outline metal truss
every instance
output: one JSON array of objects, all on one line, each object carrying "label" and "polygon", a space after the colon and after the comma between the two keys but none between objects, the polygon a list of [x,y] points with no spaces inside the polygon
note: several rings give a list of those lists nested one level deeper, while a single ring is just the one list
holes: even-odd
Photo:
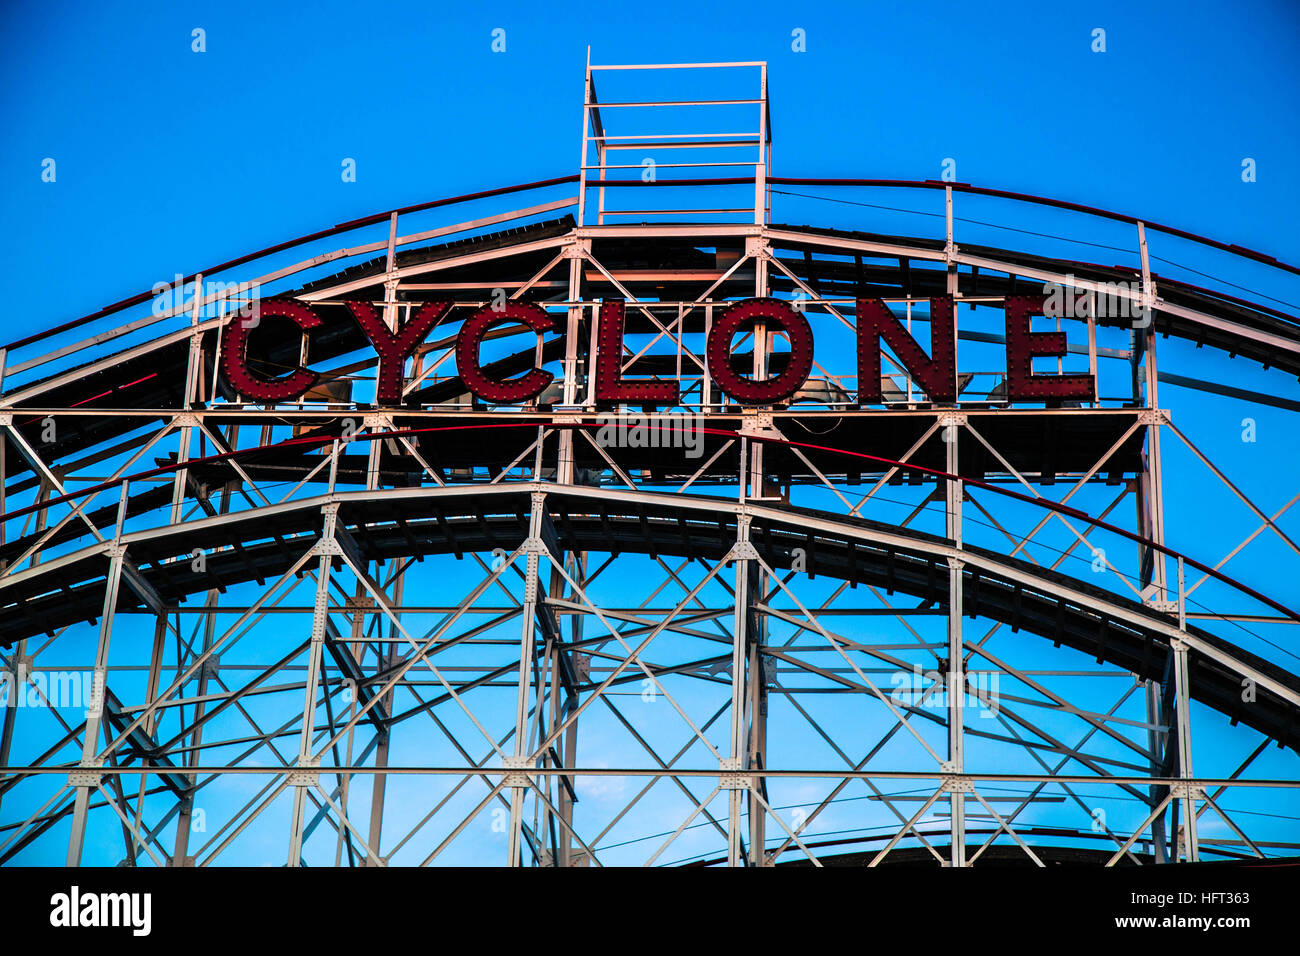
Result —
[{"label": "metal truss", "polygon": [[[951,294],[966,308],[956,334],[976,363],[1001,340],[978,321],[1012,296],[1054,281],[1094,299],[1125,271],[955,242],[954,185],[916,184],[945,194],[943,239],[773,225],[766,66],[726,64],[760,74],[755,96],[669,103],[598,98],[588,65],[581,174],[532,187],[579,186],[577,195],[435,224],[423,218],[461,203],[432,203],[342,226],[387,231],[209,293],[198,275],[190,302],[129,316],[139,298],[89,318],[78,341],[24,339],[0,353],[0,660],[10,679],[0,742],[0,862],[149,865],[865,865],[1080,861],[1124,865],[1296,855],[1300,684],[1286,643],[1299,622],[1293,595],[1249,587],[1228,573],[1247,548],[1292,576],[1300,547],[1285,524],[1300,493],[1276,505],[1247,492],[1199,446],[1196,427],[1160,401],[1156,340],[1165,333],[1287,363],[1300,356],[1300,332],[1283,313],[1154,275],[1141,221],[1128,297],[1155,317],[1136,328],[1093,310],[1066,324],[1072,357],[1103,383],[1091,402],[1035,409],[1008,406],[992,372],[965,376],[957,403],[932,403],[902,363],[887,355],[884,410],[858,407],[856,375],[843,344],[856,328],[855,289],[878,295],[921,328],[930,295]],[[321,371],[322,391],[273,406],[244,401],[222,377],[215,357],[250,288],[274,289],[337,318],[346,298],[373,302],[394,329],[425,299],[455,297],[459,318],[493,299],[538,302],[565,333],[495,361],[508,372],[535,362],[556,372],[547,394],[521,406],[483,406],[452,371],[455,335],[440,331],[409,360],[401,407],[376,407],[360,396],[378,363],[350,322],[267,347],[271,362]],[[744,165],[744,181],[679,181],[743,188],[753,204],[654,210],[700,222],[622,223],[646,212],[606,202],[627,144],[609,129],[611,112],[689,104],[758,108],[745,159],[717,159],[717,137],[655,141],[702,149],[698,162],[661,164],[662,171]],[[821,342],[807,386],[784,407],[741,408],[711,380],[702,343],[717,310],[746,295],[788,298],[807,311]],[[627,304],[623,373],[679,382],[680,405],[655,411],[597,406],[589,363],[597,309],[615,296]],[[1221,555],[1186,545],[1199,516],[1166,507],[1168,445],[1239,514]],[[732,347],[756,379],[779,373],[780,333],[759,323]],[[697,446],[602,439],[611,412],[622,424],[698,440]]]}]

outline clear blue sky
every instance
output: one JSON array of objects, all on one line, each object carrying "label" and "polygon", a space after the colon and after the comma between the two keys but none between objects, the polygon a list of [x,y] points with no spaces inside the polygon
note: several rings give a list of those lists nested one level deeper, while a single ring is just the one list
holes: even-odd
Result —
[{"label": "clear blue sky", "polygon": [[[1284,0],[1239,2],[911,4],[656,3],[583,5],[326,2],[306,4],[9,2],[0,9],[0,179],[0,286],[7,300],[6,332],[25,332],[93,310],[166,278],[358,216],[422,200],[575,172],[585,47],[602,63],[756,59],[769,60],[777,174],[937,179],[942,158],[956,157],[958,179],[1114,208],[1300,261],[1294,214],[1300,206],[1300,129],[1293,104],[1300,87],[1300,5]],[[1240,182],[1242,157],[1257,159],[1258,182]],[[358,160],[357,183],[340,181],[342,158]],[[191,29],[206,29],[207,53],[191,53]],[[491,30],[506,29],[507,53],[491,53]],[[1106,29],[1107,52],[1091,53],[1091,30]],[[57,183],[41,182],[41,162],[57,161]],[[806,30],[807,53],[790,50],[794,28]]]},{"label": "clear blue sky", "polygon": [[[165,279],[370,213],[445,196],[577,172],[584,57],[599,63],[768,60],[777,175],[938,179],[943,158],[956,158],[958,180],[1115,209],[1300,262],[1300,118],[1300,5],[1291,0],[1237,2],[957,3],[714,4],[666,2],[588,5],[389,3],[10,3],[0,5],[0,223],[0,291],[5,301],[2,341],[77,317]],[[1271,512],[1291,497],[1299,459],[1292,415],[1167,390],[1195,439]],[[1222,522],[1196,521],[1197,480],[1170,477],[1166,494],[1191,520],[1170,523],[1170,544],[1214,562],[1255,526],[1239,506]],[[1295,379],[1171,343],[1165,351],[1184,371],[1298,399]],[[1260,541],[1228,568],[1288,604],[1297,601],[1295,578],[1266,563],[1279,550]],[[1238,422],[1245,413],[1260,418],[1259,442],[1243,445]],[[1243,184],[1240,165],[1247,156],[1257,163],[1257,182]],[[357,182],[340,180],[345,156],[357,160]],[[492,30],[506,30],[506,53],[492,53]],[[191,52],[193,29],[206,32],[206,53]],[[1095,28],[1106,30],[1106,53],[1091,51]],[[1268,292],[1300,302],[1295,282]],[[56,162],[56,182],[41,182],[44,159]],[[790,49],[795,29],[806,34],[806,53]]]}]

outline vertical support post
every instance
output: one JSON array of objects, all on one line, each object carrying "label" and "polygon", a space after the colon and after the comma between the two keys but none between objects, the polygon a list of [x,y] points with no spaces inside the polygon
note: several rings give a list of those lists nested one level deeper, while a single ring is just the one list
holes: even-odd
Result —
[{"label": "vertical support post", "polygon": [[1089,292],[1089,306],[1086,319],[1087,323],[1089,367],[1089,374],[1093,383],[1092,405],[1096,406],[1099,402],[1096,329],[1096,294],[1094,290]]},{"label": "vertical support post", "polygon": [[[558,835],[559,853],[557,865],[566,867],[578,864],[572,849],[573,798],[570,794],[576,783],[576,777],[569,775],[557,780],[557,808],[561,825]],[[576,767],[577,735],[577,719],[569,723],[562,740],[557,741],[560,765],[567,771]],[[585,583],[587,552],[575,552],[569,556],[570,577],[580,586]],[[580,682],[589,677],[589,658],[557,648],[557,654],[572,653],[575,679]],[[584,614],[570,615],[570,643],[575,647],[582,647]],[[552,577],[553,592],[558,596],[563,596],[564,580],[557,572]],[[567,705],[556,710],[555,721],[563,720],[567,712]],[[580,859],[583,863],[588,862],[584,851]]]},{"label": "vertical support post", "polygon": [[[752,621],[758,629],[749,642],[748,653],[748,689],[750,720],[747,762],[747,769],[766,771],[767,729],[769,665],[761,652],[765,642],[766,617]],[[750,830],[750,865],[760,867],[766,865],[766,812],[762,803],[755,797],[755,791],[771,806],[765,776],[757,775],[752,778],[748,799]],[[761,596],[766,586],[763,572],[754,573],[755,596]]]},{"label": "vertical support post", "polygon": [[[173,491],[171,509],[170,523],[174,525],[179,524],[182,519],[185,496],[187,469],[181,467],[176,473],[173,482]],[[188,423],[181,427],[178,450],[178,464],[187,461],[190,456],[192,441],[192,428]],[[190,416],[182,416],[187,422]]]},{"label": "vertical support post", "polygon": [[[597,145],[597,150],[599,169],[599,180],[603,183],[606,178],[607,151],[604,140],[598,140]],[[598,190],[598,225],[604,225],[606,190],[603,184]]]},{"label": "vertical support post", "polygon": [[[946,271],[946,292],[954,301],[954,316],[952,336],[950,344],[954,358],[954,367],[960,368],[958,350],[959,338],[957,333],[960,311],[955,305],[959,292],[959,274],[955,257],[957,250],[954,238],[954,224],[953,193],[951,185],[946,185],[945,190],[945,211],[946,233],[945,249]],[[909,405],[911,401],[911,392],[912,378],[909,370],[908,379]],[[910,321],[911,309],[911,300],[909,296],[908,307],[908,315]],[[956,469],[950,469],[954,474]]]},{"label": "vertical support post", "polygon": [[[730,755],[739,757],[744,747],[744,763],[747,769],[766,770],[767,681],[761,659],[762,631],[753,609],[754,601],[760,598],[766,586],[765,576],[756,563],[747,557],[736,562],[737,627],[733,652],[732,676],[733,698],[733,731],[739,729]],[[749,789],[743,793],[749,816],[749,865],[762,867],[766,861],[766,811],[754,791],[766,796],[766,777],[748,777]],[[760,163],[756,169],[755,222],[764,225],[766,216],[767,78],[765,65],[761,67],[760,114],[761,120],[759,141]],[[742,498],[761,498],[766,494],[765,449],[763,441],[741,442],[748,445],[747,471],[741,474]],[[747,241],[755,266],[755,297],[769,296],[769,246],[765,235]],[[753,378],[760,381],[768,376],[768,359],[772,334],[766,323],[758,322],[754,330]],[[730,790],[732,805],[728,852],[735,843],[735,865],[739,865],[739,811],[743,791]],[[750,517],[738,515],[738,539],[747,555],[750,551]],[[747,708],[749,725],[747,741],[742,737]]]},{"label": "vertical support post", "polygon": [[[376,437],[368,440],[367,479],[367,490],[375,490],[379,488],[380,478],[381,457],[383,449],[384,440]],[[386,430],[377,417],[365,416],[364,425],[368,433],[374,434]]]},{"label": "vertical support post", "polygon": [[[545,494],[536,492],[531,495],[530,528],[526,547],[525,595],[523,603],[519,671],[517,690],[513,769],[521,768],[529,762],[527,724],[532,684],[532,664],[535,652],[536,611],[539,598],[539,571],[541,544],[541,529],[545,498]],[[522,843],[523,805],[528,787],[517,784],[510,786],[510,816],[507,845],[507,865],[514,867],[522,865]]]},{"label": "vertical support post", "polygon": [[395,210],[390,217],[390,228],[386,255],[385,298],[384,321],[390,331],[396,333],[398,326],[396,302],[398,278],[394,275],[397,231],[398,225],[398,214]]},{"label": "vertical support post", "polygon": [[[712,398],[712,383],[707,366],[702,370],[701,407],[702,415],[707,415],[711,412]],[[712,326],[713,310],[712,299],[706,303],[704,310],[705,316],[705,340],[707,341]]]},{"label": "vertical support post", "polygon": [[202,339],[198,329],[203,307],[204,276],[200,274],[195,276],[193,298],[191,309],[191,328],[184,403],[184,409],[191,409],[199,393],[198,389],[202,355],[201,348]]},{"label": "vertical support post", "polygon": [[[1138,222],[1142,262],[1142,299],[1144,324],[1138,333],[1145,336],[1145,368],[1146,406],[1157,413],[1156,420],[1149,433],[1149,453],[1151,461],[1152,499],[1152,517],[1154,540],[1163,545],[1163,505],[1161,439],[1158,388],[1158,374],[1154,317],[1154,299],[1144,225]],[[1155,581],[1162,600],[1168,600],[1166,563],[1164,553],[1155,553]]]},{"label": "vertical support post", "polygon": [[[387,774],[380,771],[387,767],[391,742],[391,734],[386,724],[377,746],[372,786],[371,805],[367,843],[378,857],[381,853],[381,842],[386,792]],[[392,667],[396,657],[394,650],[399,633],[397,623],[391,620],[388,624],[389,634],[389,644],[378,643],[379,671],[384,672]],[[405,574],[399,574],[394,582],[393,601],[393,615],[400,619],[404,595]],[[390,715],[396,691],[390,690],[384,702]],[[362,862],[365,867],[378,865],[366,855]],[[359,634],[361,629],[358,625],[355,631]],[[359,622],[363,615],[358,615]]]},{"label": "vertical support post", "polygon": [[[748,442],[749,457],[747,464],[748,483],[742,481],[742,499],[763,497],[764,491],[764,445],[761,441]],[[756,322],[753,332],[754,345],[753,349],[752,374],[755,380],[764,380],[768,374],[768,357],[772,335],[767,323],[760,320]],[[766,238],[760,237],[747,241],[755,266],[755,297],[766,297],[769,292],[768,254],[769,248]]]},{"label": "vertical support post", "polygon": [[[0,766],[8,766],[10,756],[20,694],[26,694],[28,677],[26,665],[27,639],[21,639],[14,644],[11,660],[13,667],[13,680],[9,687],[9,698],[4,710],[3,724],[0,728]],[[0,791],[0,803],[3,799],[3,791]],[[0,436],[0,446],[4,443]]]},{"label": "vertical support post", "polygon": [[758,141],[759,159],[755,169],[755,198],[754,221],[755,225],[766,225],[766,220],[768,160],[770,156],[767,102],[768,97],[767,68],[765,62],[760,68],[760,98],[759,108],[760,120]]},{"label": "vertical support post", "polygon": [[[187,764],[193,766],[198,765],[204,724],[203,717],[206,707],[202,699],[208,692],[209,681],[217,659],[209,658],[208,662],[203,665],[198,675],[197,696],[201,699],[195,705],[194,716],[188,736],[188,752],[185,758]],[[191,797],[183,800],[179,814],[173,856],[173,866],[182,867],[189,865],[188,848],[193,807]],[[203,639],[201,653],[206,653],[215,642],[216,610],[219,604],[219,593],[217,589],[209,589],[204,602]],[[233,491],[228,484],[222,489],[218,512],[223,515],[228,513]],[[190,774],[190,785],[196,784],[197,778]],[[126,501],[124,496],[123,505],[124,510]]]},{"label": "vertical support post", "polygon": [[[144,700],[146,706],[152,706],[157,699],[159,686],[161,679],[162,659],[166,643],[167,629],[167,612],[165,609],[155,617],[155,630]],[[141,775],[136,805],[135,824],[137,830],[141,828],[147,776]],[[156,729],[159,717],[156,711],[146,719],[143,726],[144,732],[152,738]],[[193,801],[183,800],[182,807],[191,805]],[[177,865],[174,857],[169,865]],[[187,822],[186,830],[190,829]]]},{"label": "vertical support post", "polygon": [[[191,327],[183,406],[187,413],[180,416],[183,423],[180,433],[177,463],[183,465],[190,456],[194,416],[189,414],[199,393],[199,382],[202,366],[201,336],[199,329],[203,297],[204,277],[200,274],[195,277],[191,316]],[[171,516],[171,524],[177,524],[181,521],[188,470],[181,466],[174,476]]]},{"label": "vertical support post", "polygon": [[587,46],[582,123],[582,145],[579,170],[579,184],[577,218],[577,227],[582,228],[585,224],[584,218],[586,201],[588,136],[589,116],[592,99],[593,85],[590,58],[590,46]]},{"label": "vertical support post", "polygon": [[[1183,641],[1175,641],[1173,646],[1177,715],[1179,775],[1182,780],[1190,781],[1194,778],[1190,715],[1190,679],[1188,667],[1188,647]],[[1184,854],[1187,862],[1198,862],[1199,850],[1196,827],[1197,817],[1194,792],[1191,782],[1183,783],[1183,816]],[[1177,573],[1179,630],[1186,632],[1185,604],[1185,583],[1183,558],[1179,555]]]},{"label": "vertical support post", "polygon": [[93,673],[93,687],[85,718],[83,749],[79,773],[69,775],[69,783],[74,785],[76,792],[66,865],[70,867],[80,866],[91,790],[97,783],[95,769],[100,765],[96,758],[97,746],[96,742],[100,731],[110,643],[126,548],[116,543],[109,549],[110,567],[106,581],[104,602]]},{"label": "vertical support post", "polygon": [[[731,712],[730,743],[727,768],[733,772],[739,771],[746,751],[745,726],[747,699],[745,679],[751,598],[750,554],[753,548],[750,542],[750,517],[745,514],[737,514],[737,542],[732,554],[735,572],[735,598],[731,676]],[[741,814],[744,795],[740,789],[727,789],[729,803],[728,848],[728,865],[734,867],[742,866],[741,839]]]},{"label": "vertical support post", "polygon": [[[564,372],[562,403],[568,409],[578,403],[580,383],[579,378],[579,333],[583,309],[581,302],[581,287],[583,263],[582,250],[581,246],[570,249],[568,302],[566,321]],[[574,451],[575,434],[572,428],[559,429],[557,440],[556,484],[569,485],[575,482]],[[592,351],[590,361],[594,363],[596,354]],[[591,331],[595,332],[596,321],[593,320]]]},{"label": "vertical support post", "polygon": [[[205,704],[202,699],[207,693],[210,674],[209,664],[213,662],[211,658],[202,667],[199,673],[197,695],[200,699],[195,706],[194,717],[189,742],[190,752],[187,756],[187,764],[196,765],[199,759]],[[192,799],[187,797],[182,803],[179,813],[172,865],[179,867],[188,866],[188,845],[193,807]],[[218,602],[217,591],[210,589],[205,602],[204,635],[202,649],[204,653],[212,646],[215,630],[215,612]],[[190,775],[191,786],[198,781],[195,775]]]},{"label": "vertical support post", "polygon": [[[322,533],[315,550],[319,556],[316,594],[304,696],[303,715],[297,766],[302,774],[310,774],[311,752],[321,660],[328,616],[329,587],[333,555],[340,551],[334,535],[338,508],[338,503],[330,503],[321,507],[324,519]],[[303,827],[306,798],[306,784],[298,781],[294,786],[294,801],[290,826],[289,867],[301,866],[301,856],[304,836]]]},{"label": "vertical support post", "polygon": [[956,251],[954,239],[953,192],[951,185],[945,185],[945,222],[946,226],[945,259],[947,266],[947,295],[955,297],[958,290],[957,267],[954,258]]},{"label": "vertical support post", "polygon": [[[0,428],[0,546],[4,545],[6,538],[4,516],[8,513],[7,506],[7,453],[8,439],[5,431]],[[0,419],[0,424],[6,424],[12,419],[8,417],[8,421]],[[0,574],[6,569],[0,564]],[[2,365],[2,358],[0,358],[0,365]],[[0,351],[0,357],[4,353]]]},{"label": "vertical support post", "polygon": [[1177,640],[1173,646],[1177,743],[1179,764],[1179,778],[1184,782],[1181,788],[1182,815],[1184,819],[1182,828],[1184,857],[1189,862],[1196,862],[1198,858],[1198,843],[1196,831],[1196,812],[1195,799],[1190,781],[1193,777],[1192,750],[1190,721],[1188,655],[1187,644]]},{"label": "vertical support post", "polygon": [[[538,725],[541,739],[549,736],[560,723],[562,691],[560,675],[562,650],[557,635],[548,635],[542,655],[546,698],[544,707],[541,698],[541,689],[539,685]],[[549,845],[545,858],[552,867],[567,866],[569,844],[557,830],[562,829],[553,817],[551,806],[541,806],[541,821],[537,836],[539,841]],[[542,768],[562,767],[562,744],[558,740],[553,747],[539,751]],[[541,782],[549,801],[558,808],[558,795],[564,791],[564,780],[548,775]],[[558,569],[553,565],[547,594],[562,596],[562,591],[557,591]]]},{"label": "vertical support post", "polygon": [[[1164,545],[1163,496],[1163,475],[1161,447],[1161,413],[1153,407],[1153,420],[1148,429],[1148,468],[1150,491],[1148,506],[1151,526],[1150,536],[1155,543]],[[1152,554],[1153,568],[1153,582],[1160,600],[1168,602],[1169,596],[1165,556],[1163,552],[1156,551]],[[1154,343],[1148,345],[1147,360],[1154,366]]]},{"label": "vertical support post", "polygon": [[[578,370],[579,357],[578,352],[580,344],[578,338],[583,308],[581,304],[581,288],[583,261],[580,249],[574,249],[569,262],[569,270],[568,307],[566,321],[563,404],[569,406],[576,405],[579,393]],[[562,482],[572,480],[561,478]],[[565,444],[561,441],[561,449]]]},{"label": "vertical support post", "polygon": [[[944,770],[950,773],[964,773],[964,704],[965,692],[962,577],[963,561],[949,559],[947,632],[948,640],[947,692],[948,714],[948,760]],[[950,866],[963,868],[966,864],[965,841],[964,794],[955,788],[950,794]],[[946,491],[947,536],[958,548],[962,546],[962,507],[964,494],[961,481],[948,481]],[[949,416],[949,423],[941,432],[946,452],[946,470],[953,475],[959,473],[958,439],[960,426],[958,416]]]},{"label": "vertical support post", "polygon": [[[906,385],[906,401],[909,408],[914,400],[912,372],[904,366],[903,369]],[[906,328],[909,334],[912,335],[912,302],[909,298],[905,304],[905,314]]]},{"label": "vertical support post", "polygon": [[[56,487],[61,490],[61,485],[56,481],[51,480],[55,473],[50,471],[50,475],[42,474],[35,499],[36,505],[41,505],[54,497]],[[48,507],[41,507],[36,516],[35,529],[36,534],[42,534],[46,529],[49,516]],[[38,551],[32,554],[28,560],[29,566],[34,567],[41,563],[42,553]]]},{"label": "vertical support post", "polygon": [[[577,405],[581,388],[584,406],[590,392],[580,380],[579,333],[583,311],[582,292],[583,248],[574,249],[570,260],[564,390],[563,398],[565,406]],[[570,791],[577,780],[572,776],[556,779],[557,840],[556,866],[567,867],[573,864],[572,842],[573,802]],[[574,456],[575,435],[572,428],[558,431],[556,480],[558,484],[573,484],[576,479]],[[577,741],[577,720],[568,726],[563,737],[555,743],[560,765],[567,769],[575,766]],[[550,583],[551,593],[557,597],[563,597],[565,582],[558,569],[553,569]],[[585,552],[572,555],[573,579],[580,582],[585,568]],[[581,639],[583,615],[571,615],[572,641],[577,646]],[[564,719],[567,710],[560,708],[556,692],[552,710],[552,719],[557,722]],[[557,675],[560,664],[560,655],[573,653],[556,646],[553,651],[552,667]],[[593,316],[592,325],[593,343],[599,316]],[[593,347],[588,353],[592,364],[595,360],[595,351]]]},{"label": "vertical support post", "polygon": [[[1146,430],[1147,444],[1143,473],[1139,478],[1138,516],[1141,530],[1157,544],[1163,544],[1163,491],[1161,445],[1161,418],[1159,412],[1153,409],[1146,412],[1150,417]],[[1168,602],[1169,596],[1165,557],[1159,550],[1142,548],[1150,555],[1152,574],[1150,587],[1154,588],[1154,600]],[[1151,597],[1144,592],[1144,598]]]},{"label": "vertical support post", "polygon": [[[15,662],[14,671],[15,680],[10,686],[8,705],[4,709],[3,724],[0,728],[0,766],[8,766],[18,705],[18,694],[26,694],[26,679],[24,663],[26,659],[27,640],[23,638],[16,642],[11,660]],[[5,543],[5,530],[4,517],[7,513],[7,461],[6,457],[8,441],[6,430],[0,428],[0,547]],[[3,370],[6,351],[0,348],[0,385],[3,380]],[[0,424],[9,425],[12,421],[12,416],[0,416]],[[0,575],[4,574],[8,563],[0,560]],[[4,797],[0,792],[0,801]]]},{"label": "vertical support post", "polygon": [[[1150,768],[1153,776],[1163,775],[1163,756],[1166,744],[1166,735],[1158,729],[1163,713],[1160,682],[1149,679],[1146,683],[1146,710],[1148,726],[1148,748],[1150,756]],[[1156,863],[1161,864],[1169,862],[1165,814],[1161,813],[1152,823],[1152,844]],[[1165,797],[1167,788],[1154,785],[1148,788],[1149,804],[1152,811]]]},{"label": "vertical support post", "polygon": [[[366,616],[366,610],[374,601],[367,596],[361,583],[357,581],[351,605],[350,643],[347,651],[356,663],[358,673],[362,672],[366,649],[364,644]],[[367,842],[378,853],[379,824],[376,820],[376,811],[382,811],[382,792],[377,799],[373,799],[370,821],[370,837]],[[353,774],[345,774],[342,779],[340,805],[347,813]],[[376,642],[377,673],[385,671],[385,645],[381,642]],[[340,827],[336,849],[336,866],[341,859],[346,839],[345,834]],[[349,718],[354,715],[359,703],[358,689],[354,688],[349,708]],[[386,752],[387,732],[381,732],[377,747],[382,752]],[[348,764],[352,763],[353,731],[349,731],[348,742]],[[383,779],[384,774],[375,774],[372,779],[372,785]],[[368,865],[370,861],[369,855],[362,855],[361,865]],[[383,766],[377,755],[376,768]]]},{"label": "vertical support post", "polygon": [[[1142,387],[1141,406],[1151,413],[1151,421],[1147,429],[1146,467],[1142,478],[1145,501],[1142,505],[1147,535],[1158,544],[1164,544],[1161,438],[1154,316],[1154,292],[1151,279],[1148,249],[1144,223],[1138,221],[1137,228],[1142,280],[1141,302],[1144,324],[1133,323],[1132,348],[1134,356],[1142,356]],[[1156,600],[1168,602],[1170,597],[1168,586],[1165,556],[1159,551],[1152,553],[1152,580]],[[1138,366],[1134,364],[1134,386],[1136,399]]]}]

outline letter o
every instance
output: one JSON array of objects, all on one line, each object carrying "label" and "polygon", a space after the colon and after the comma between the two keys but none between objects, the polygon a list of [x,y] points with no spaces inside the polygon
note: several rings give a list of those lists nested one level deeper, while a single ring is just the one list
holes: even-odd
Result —
[{"label": "letter o", "polygon": [[[730,307],[714,321],[709,333],[706,346],[707,365],[713,381],[738,402],[749,405],[773,404],[790,398],[806,381],[813,365],[813,333],[805,316],[791,308],[785,301],[772,298],[754,298],[741,301]],[[760,381],[746,379],[733,370],[730,362],[732,337],[742,326],[759,319],[776,322],[789,337],[791,348],[789,365],[780,375]]]}]

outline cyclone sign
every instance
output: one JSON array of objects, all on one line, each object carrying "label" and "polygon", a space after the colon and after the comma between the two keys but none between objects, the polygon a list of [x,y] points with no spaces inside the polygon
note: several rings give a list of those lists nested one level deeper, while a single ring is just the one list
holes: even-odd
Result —
[{"label": "cyclone sign", "polygon": [[[779,403],[789,399],[805,383],[813,367],[813,331],[804,313],[780,298],[754,297],[731,303],[709,327],[706,346],[707,369],[711,378],[740,404],[755,406]],[[860,406],[884,403],[880,389],[881,343],[886,343],[935,402],[957,401],[955,299],[950,296],[931,297],[931,341],[928,355],[881,298],[857,298],[856,348]],[[1067,345],[1063,332],[1031,332],[1031,317],[1051,313],[1048,296],[1008,296],[1005,301],[1006,381],[1009,401],[1093,400],[1096,378],[1089,374],[1046,374],[1032,372],[1033,358],[1065,356]],[[555,376],[536,366],[521,375],[504,379],[491,376],[480,363],[479,347],[490,328],[516,322],[540,336],[564,331],[540,305],[513,301],[502,306],[483,305],[463,322],[455,345],[458,373],[468,391],[483,401],[501,404],[526,403],[541,394]],[[378,404],[401,405],[404,364],[436,324],[455,306],[450,300],[427,301],[395,332],[369,302],[344,302],[378,354]],[[624,300],[607,298],[600,306],[595,364],[595,400],[599,403],[635,401],[644,405],[676,405],[681,397],[678,382],[623,378],[619,364],[624,334]],[[242,396],[266,402],[294,400],[306,393],[318,380],[316,373],[302,367],[280,377],[266,377],[250,367],[248,323],[232,321],[222,344],[221,369]],[[789,363],[779,374],[760,380],[743,376],[731,366],[733,336],[761,324],[774,326],[790,339]],[[262,302],[259,314],[287,319],[305,333],[322,325],[322,318],[309,306],[288,298]]]}]

